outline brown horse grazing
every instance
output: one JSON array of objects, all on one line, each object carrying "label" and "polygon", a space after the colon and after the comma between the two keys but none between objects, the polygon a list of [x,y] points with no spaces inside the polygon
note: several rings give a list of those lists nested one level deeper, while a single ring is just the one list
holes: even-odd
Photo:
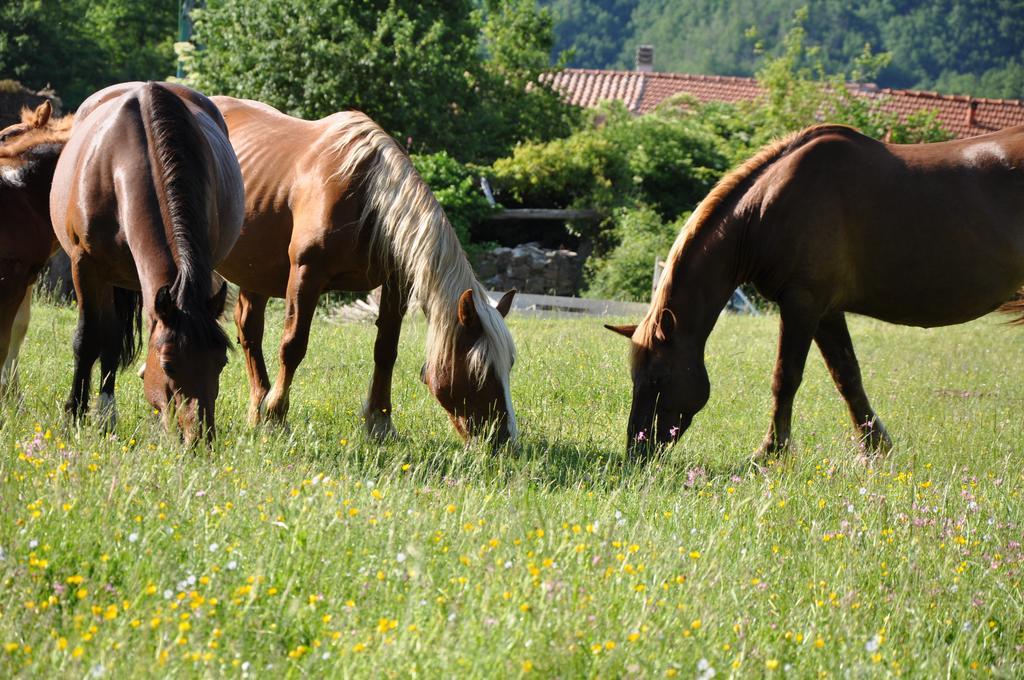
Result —
[{"label": "brown horse grazing", "polygon": [[817,343],[854,422],[870,449],[890,448],[892,443],[866,397],[844,313],[852,312],[899,324],[932,327],[966,322],[1001,307],[1024,282],[1024,126],[966,140],[920,145],[888,145],[841,126],[822,124],[768,146],[724,178],[697,208],[671,249],[667,271],[640,326],[611,328],[632,339],[633,399],[628,428],[628,447],[634,451],[653,440],[665,444],[679,437],[708,399],[710,390],[703,348],[724,304],[736,286],[749,281],[779,306],[781,315],[779,350],[773,381],[774,410],[770,428],[756,456],[777,452],[790,441],[792,406],[812,339]]},{"label": "brown horse grazing", "polygon": [[[250,383],[249,422],[285,419],[292,380],[305,353],[317,299],[327,290],[360,291],[383,285],[374,355],[375,367],[364,412],[369,433],[380,438],[393,434],[391,383],[402,321],[410,300],[418,300],[428,320],[427,359],[421,377],[446,410],[463,438],[493,432],[495,445],[517,435],[508,381],[516,350],[503,319],[511,304],[513,292],[506,294],[494,309],[474,274],[443,211],[398,144],[367,116],[357,112],[337,113],[316,122],[292,118],[262,103],[214,96],[228,124],[245,182],[247,217],[238,243],[217,271],[241,287],[235,316]],[[280,370],[271,388],[262,350],[265,310],[269,296],[286,298],[285,327],[280,352]]]},{"label": "brown horse grazing", "polygon": [[70,258],[79,307],[79,322],[75,338],[75,374],[66,410],[77,419],[87,410],[91,369],[98,357],[101,364],[101,410],[113,420],[115,370],[132,362],[142,302],[149,317],[148,352],[144,376],[146,397],[168,423],[173,410],[187,441],[214,436],[214,409],[220,373],[226,362],[227,339],[217,320],[225,305],[226,284],[212,292],[213,269],[235,243],[244,215],[243,184],[222,117],[214,105],[202,95],[181,86],[151,82],[114,85],[89,97],[78,111],[71,136],[58,163],[51,193],[51,214],[57,237]]},{"label": "brown horse grazing", "polygon": [[4,364],[0,378],[0,391],[5,392],[16,384],[16,364],[19,351],[29,325],[32,287],[37,275],[57,246],[50,220],[48,204],[50,187],[59,155],[70,134],[72,117],[53,119],[51,105],[47,100],[34,110],[22,109],[21,122],[0,130],[0,363]]}]

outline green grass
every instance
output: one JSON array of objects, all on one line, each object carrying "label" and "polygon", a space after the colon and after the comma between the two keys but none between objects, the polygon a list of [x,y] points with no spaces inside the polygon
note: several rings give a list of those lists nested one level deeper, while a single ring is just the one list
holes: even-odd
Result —
[{"label": "green grass", "polygon": [[[217,419],[220,437],[212,451],[187,453],[154,422],[131,371],[120,376],[117,437],[65,424],[61,407],[70,383],[72,310],[38,305],[23,356],[23,400],[0,409],[0,646],[0,676],[82,677],[93,671],[119,676],[349,676],[446,677],[699,675],[707,665],[723,676],[1019,675],[1024,674],[1022,596],[1024,385],[1020,378],[1022,333],[994,316],[957,328],[922,332],[853,318],[851,325],[871,398],[897,443],[895,452],[868,465],[862,463],[842,404],[815,351],[796,404],[795,449],[762,475],[745,464],[766,430],[776,325],[774,318],[723,318],[707,346],[713,398],[678,447],[645,465],[622,459],[629,394],[625,341],[589,321],[511,319],[521,355],[512,378],[523,441],[519,452],[495,456],[457,442],[444,413],[418,381],[424,323],[406,324],[394,392],[399,441],[379,447],[362,436],[358,412],[370,376],[373,327],[318,321],[291,398],[290,430],[249,430],[244,424],[246,389],[241,357],[234,353],[223,376]],[[267,345],[270,357],[281,328],[277,306]]]}]

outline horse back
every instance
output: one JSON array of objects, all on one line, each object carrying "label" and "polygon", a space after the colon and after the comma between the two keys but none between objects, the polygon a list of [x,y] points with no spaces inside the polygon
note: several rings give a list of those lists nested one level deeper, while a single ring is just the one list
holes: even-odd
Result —
[{"label": "horse back", "polygon": [[1024,279],[1024,130],[1023,126],[971,139],[932,144],[886,145],[851,131],[824,135],[791,152],[763,174],[744,200],[753,233],[751,243],[759,259],[758,286],[773,292],[792,284],[828,291],[832,306],[896,322],[929,326],[960,322],[992,310],[1011,296]]},{"label": "horse back", "polygon": [[240,165],[245,185],[246,219],[236,247],[218,269],[225,277],[249,290],[276,297],[284,297],[293,257],[315,267],[329,282],[327,286],[363,291],[380,283],[368,275],[368,240],[361,240],[361,200],[352,194],[354,177],[339,175],[339,161],[332,147],[339,129],[348,119],[362,114],[342,112],[312,122],[287,115],[262,102],[218,96],[211,98],[227,120],[231,141]]},{"label": "horse back", "polygon": [[[178,86],[149,83],[125,83],[99,91],[83,103],[70,139],[58,164],[51,196],[51,213],[58,238],[69,253],[81,249],[111,268],[118,280],[138,286],[132,261],[146,250],[161,262],[159,269],[174,270],[167,248],[170,213],[166,213],[166,164],[193,157],[177,176],[193,189],[184,200],[204,203],[192,211],[196,228],[206,229],[214,260],[222,258],[235,241],[245,212],[241,176],[226,133],[226,126],[216,107],[203,96]],[[154,115],[154,107],[170,105],[176,112],[170,118],[179,120],[156,139],[150,122],[169,118],[167,110]]]}]

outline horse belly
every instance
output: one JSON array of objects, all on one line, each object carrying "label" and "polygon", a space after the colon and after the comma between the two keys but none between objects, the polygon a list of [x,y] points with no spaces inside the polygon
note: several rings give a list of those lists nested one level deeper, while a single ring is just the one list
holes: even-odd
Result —
[{"label": "horse belly", "polygon": [[228,280],[246,290],[271,297],[284,298],[286,293],[290,268],[288,253],[292,229],[290,215],[269,214],[257,216],[246,221],[232,249],[217,267],[217,271]]},{"label": "horse belly", "polygon": [[971,270],[940,267],[920,269],[909,267],[902,270],[892,269],[892,277],[880,277],[874,281],[870,292],[854,297],[845,306],[848,311],[869,316],[892,323],[923,327],[935,327],[963,323],[992,312],[1012,297],[1024,281],[1024,272],[1020,267],[1012,269],[998,266]]}]

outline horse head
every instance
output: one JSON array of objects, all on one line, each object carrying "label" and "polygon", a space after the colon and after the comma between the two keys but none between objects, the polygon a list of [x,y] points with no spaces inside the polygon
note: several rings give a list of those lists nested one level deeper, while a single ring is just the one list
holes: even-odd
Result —
[{"label": "horse head", "polygon": [[[457,307],[457,325],[452,354],[445,362],[427,362],[421,371],[421,379],[447,412],[452,423],[464,440],[480,437],[489,438],[495,450],[507,441],[514,441],[518,434],[514,410],[512,406],[509,382],[509,372],[515,359],[509,355],[502,360],[487,362],[487,352],[495,352],[497,348],[487,346],[489,338],[485,324],[499,322],[508,314],[516,290],[508,291],[493,309],[482,310],[477,308],[472,290],[467,290],[460,296]],[[484,318],[485,313],[495,318]]]},{"label": "horse head", "polygon": [[52,112],[51,103],[47,100],[33,110],[23,106],[21,113],[21,121],[6,127],[0,130],[0,144],[4,144],[31,131],[45,128],[50,120]]},{"label": "horse head", "polygon": [[694,342],[678,330],[675,315],[666,307],[660,313],[651,316],[641,325],[615,326],[605,325],[609,329],[632,340],[631,371],[633,386],[632,403],[627,431],[627,451],[632,454],[644,453],[657,446],[670,444],[680,437],[690,425],[694,416],[706,403],[710,394],[710,384],[703,357],[703,343]]},{"label": "horse head", "polygon": [[147,358],[142,374],[146,398],[162,415],[165,425],[169,427],[172,417],[176,416],[180,430],[187,443],[192,444],[202,438],[211,441],[215,434],[214,408],[219,389],[219,376],[227,362],[227,340],[217,321],[223,312],[227,295],[227,285],[224,281],[218,291],[203,305],[180,305],[168,286],[161,287],[156,294],[151,315]]}]

